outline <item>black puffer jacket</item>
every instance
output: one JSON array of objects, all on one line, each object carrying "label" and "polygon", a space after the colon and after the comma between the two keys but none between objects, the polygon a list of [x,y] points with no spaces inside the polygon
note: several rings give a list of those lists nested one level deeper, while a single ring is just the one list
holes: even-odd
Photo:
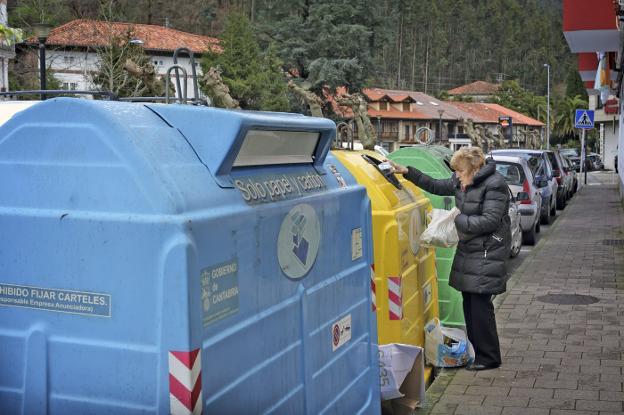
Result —
[{"label": "black puffer jacket", "polygon": [[496,172],[495,163],[488,163],[475,174],[472,185],[468,186],[466,191],[462,191],[459,180],[454,174],[450,179],[438,180],[432,178],[412,167],[408,167],[409,172],[404,177],[428,192],[438,195],[455,196],[456,204],[460,212],[455,221],[460,239],[452,267],[449,284],[458,291],[482,294],[502,294],[506,288],[506,263],[509,257],[511,244],[510,219],[508,215],[509,205],[509,194],[508,187],[502,175]]}]

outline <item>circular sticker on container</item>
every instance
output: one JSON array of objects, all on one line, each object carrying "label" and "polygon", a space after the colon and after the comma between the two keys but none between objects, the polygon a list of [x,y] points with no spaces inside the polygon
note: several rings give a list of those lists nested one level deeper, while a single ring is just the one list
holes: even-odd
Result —
[{"label": "circular sticker on container", "polygon": [[320,226],[318,217],[313,207],[307,204],[299,204],[291,209],[282,222],[278,238],[277,250],[279,263],[282,270],[286,276],[295,279],[301,278],[307,274],[315,262],[318,252],[320,241]]}]

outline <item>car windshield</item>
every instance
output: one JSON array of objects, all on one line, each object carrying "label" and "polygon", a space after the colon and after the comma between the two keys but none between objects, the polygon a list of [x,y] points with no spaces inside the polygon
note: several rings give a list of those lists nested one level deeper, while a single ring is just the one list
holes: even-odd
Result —
[{"label": "car windshield", "polygon": [[559,164],[554,153],[552,152],[546,152],[547,155],[550,161],[550,162],[554,169],[560,169]]},{"label": "car windshield", "polygon": [[567,157],[578,157],[579,155],[577,150],[575,149],[561,149],[559,153]]},{"label": "car windshield", "polygon": [[543,163],[544,165],[543,159],[540,157],[527,157],[527,162],[531,171],[534,177],[535,176],[536,176],[544,174],[544,168]]},{"label": "car windshield", "polygon": [[525,179],[524,173],[522,168],[519,164],[499,161],[496,161],[496,170],[504,177],[507,184],[510,185],[522,185]]}]

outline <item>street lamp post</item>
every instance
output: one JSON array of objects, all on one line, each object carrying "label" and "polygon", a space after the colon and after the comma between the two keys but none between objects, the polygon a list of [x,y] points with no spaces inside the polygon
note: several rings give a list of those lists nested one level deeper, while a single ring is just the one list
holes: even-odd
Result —
[{"label": "street lamp post", "polygon": [[[40,89],[43,91],[47,89],[46,80],[46,66],[45,59],[46,55],[45,50],[45,44],[48,36],[51,30],[51,25],[44,23],[39,23],[34,25],[35,33],[38,39],[39,43],[40,82]],[[44,100],[46,99],[46,95],[41,93],[41,99]]]},{"label": "street lamp post", "polygon": [[376,116],[377,122],[377,144],[380,145],[381,145],[381,123],[380,125],[381,116],[379,115]]},{"label": "street lamp post", "polygon": [[438,140],[441,141],[442,141],[442,117],[445,111],[446,110],[440,109],[438,111],[439,117],[438,136]]},{"label": "street lamp post", "polygon": [[549,150],[550,148],[550,65],[548,64],[543,64],[545,65],[543,66],[547,68],[547,120],[546,143],[546,149]]}]

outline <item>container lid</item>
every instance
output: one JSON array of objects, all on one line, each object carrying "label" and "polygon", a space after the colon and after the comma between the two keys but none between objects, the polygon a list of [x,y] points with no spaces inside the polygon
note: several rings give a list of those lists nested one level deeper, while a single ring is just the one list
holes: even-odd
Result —
[{"label": "container lid", "polygon": [[335,135],[335,123],[327,119],[310,117],[294,114],[230,110],[179,105],[150,104],[146,106],[183,135],[194,150],[201,161],[210,171],[220,187],[234,187],[230,174],[232,169],[287,164],[306,164],[314,166],[320,173],[324,173],[322,166]]}]

